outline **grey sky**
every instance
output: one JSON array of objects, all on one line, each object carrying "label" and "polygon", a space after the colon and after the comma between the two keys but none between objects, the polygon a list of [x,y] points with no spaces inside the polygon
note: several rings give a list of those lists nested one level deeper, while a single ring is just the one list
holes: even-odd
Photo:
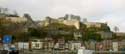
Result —
[{"label": "grey sky", "polygon": [[34,20],[40,20],[44,19],[45,16],[50,16],[55,17],[64,16],[66,14],[72,14],[79,15],[83,18],[87,18],[90,21],[106,22],[108,22],[111,28],[112,28],[116,25],[117,26],[119,26],[120,30],[121,31],[125,31],[125,21],[124,23],[125,19],[124,17],[125,11],[125,0],[0,0],[0,6],[2,7],[6,7],[13,10],[17,10],[20,15],[22,15],[24,13],[30,13],[32,16]]}]

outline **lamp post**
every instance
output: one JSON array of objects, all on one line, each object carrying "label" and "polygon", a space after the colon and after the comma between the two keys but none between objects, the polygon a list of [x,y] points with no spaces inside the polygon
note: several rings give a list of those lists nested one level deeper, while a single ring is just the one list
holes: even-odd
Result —
[{"label": "lamp post", "polygon": [[95,54],[96,54],[96,41],[94,41],[95,45]]}]

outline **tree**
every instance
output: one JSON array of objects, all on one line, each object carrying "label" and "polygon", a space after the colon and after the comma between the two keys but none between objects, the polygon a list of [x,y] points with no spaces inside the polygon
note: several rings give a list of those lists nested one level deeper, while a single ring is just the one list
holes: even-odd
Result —
[{"label": "tree", "polygon": [[102,40],[101,35],[100,35],[95,32],[91,31],[88,31],[85,33],[85,37],[82,38],[84,38],[83,41],[93,40],[97,41],[101,41]]},{"label": "tree", "polygon": [[50,23],[49,25],[42,28],[42,32],[44,32],[48,34],[47,36],[50,36],[54,38],[55,39],[62,38],[62,36],[65,40],[69,40],[73,39],[73,34],[75,30],[78,30],[73,26],[68,26],[64,24],[58,23]]},{"label": "tree", "polygon": [[114,28],[115,33],[116,32],[120,31],[119,30],[119,29],[116,25]]},{"label": "tree", "polygon": [[24,42],[29,40],[29,36],[30,37],[27,32],[18,32],[16,33],[12,36],[16,39],[14,40],[18,42],[19,41],[24,41]]},{"label": "tree", "polygon": [[28,32],[29,36],[34,37],[35,37],[39,38],[41,35],[40,31],[36,30],[38,29],[32,28],[28,28],[28,30],[29,34]]},{"label": "tree", "polygon": [[14,11],[14,15],[17,16],[18,16],[18,15],[17,11]]}]

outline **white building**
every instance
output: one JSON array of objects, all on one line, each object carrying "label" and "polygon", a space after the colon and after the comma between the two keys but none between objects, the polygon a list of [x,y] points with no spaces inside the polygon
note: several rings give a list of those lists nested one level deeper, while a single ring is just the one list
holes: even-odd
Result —
[{"label": "white building", "polygon": [[81,47],[82,43],[78,41],[79,42],[75,41],[76,42],[72,41],[68,43],[70,44],[69,48],[71,50],[77,50]]},{"label": "white building", "polygon": [[31,49],[42,49],[43,45],[43,42],[39,39],[33,39],[31,42]]},{"label": "white building", "polygon": [[18,42],[18,49],[20,50],[23,49],[21,50],[28,49],[29,49],[29,43],[27,42]]}]

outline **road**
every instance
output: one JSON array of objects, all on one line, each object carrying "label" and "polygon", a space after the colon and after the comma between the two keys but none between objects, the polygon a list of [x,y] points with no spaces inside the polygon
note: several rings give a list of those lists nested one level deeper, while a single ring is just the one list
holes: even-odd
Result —
[{"label": "road", "polygon": [[25,50],[25,51],[20,52],[20,54],[77,54],[69,51],[44,51],[40,50],[28,51]]}]

